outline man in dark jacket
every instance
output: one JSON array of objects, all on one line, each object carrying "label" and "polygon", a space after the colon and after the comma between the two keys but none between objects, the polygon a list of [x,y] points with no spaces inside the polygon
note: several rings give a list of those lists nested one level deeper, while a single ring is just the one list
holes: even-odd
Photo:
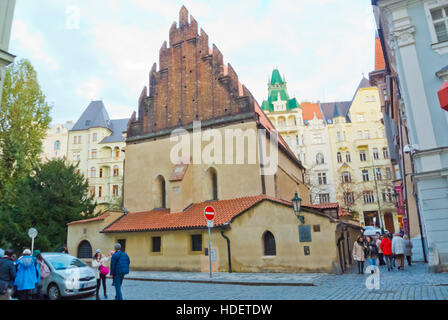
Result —
[{"label": "man in dark jacket", "polygon": [[122,283],[125,275],[129,273],[130,258],[126,253],[121,251],[121,245],[118,243],[114,245],[115,251],[116,252],[112,255],[110,267],[111,266],[110,274],[113,279],[113,286],[115,286],[116,293],[115,300],[123,300],[121,289]]},{"label": "man in dark jacket", "polygon": [[16,275],[16,268],[14,263],[10,256],[14,255],[12,250],[8,249],[5,252],[3,257],[0,257],[0,300],[10,300],[11,289]]}]

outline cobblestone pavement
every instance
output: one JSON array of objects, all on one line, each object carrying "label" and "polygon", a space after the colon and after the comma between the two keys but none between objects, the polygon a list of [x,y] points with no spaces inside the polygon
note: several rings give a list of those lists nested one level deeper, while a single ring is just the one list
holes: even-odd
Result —
[{"label": "cobblestone pavement", "polygon": [[[325,299],[332,300],[448,300],[448,273],[435,274],[427,273],[427,265],[419,262],[410,267],[406,267],[405,271],[397,271],[389,272],[382,266],[380,270],[380,288],[373,290],[367,289],[365,283],[370,274],[361,275],[355,274],[333,275],[323,274],[306,275],[312,277],[315,286],[256,286],[200,283],[164,282],[125,280],[123,286],[123,294],[125,299],[151,300],[153,299],[196,300],[208,299],[213,300],[238,300],[242,299],[253,300],[265,299],[270,300],[321,300]],[[114,298],[114,289],[111,285],[111,280],[107,280],[109,300]],[[285,274],[276,276],[284,280]],[[275,278],[274,274],[269,274],[270,279]],[[294,278],[299,275],[289,275]],[[86,299],[95,299],[95,297],[90,297]],[[260,275],[255,276],[259,279]]]}]

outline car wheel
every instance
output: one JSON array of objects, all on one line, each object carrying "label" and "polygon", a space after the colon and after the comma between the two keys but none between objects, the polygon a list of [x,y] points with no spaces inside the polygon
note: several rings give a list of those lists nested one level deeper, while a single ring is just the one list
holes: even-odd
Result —
[{"label": "car wheel", "polygon": [[50,300],[56,300],[60,299],[61,296],[60,291],[57,285],[53,283],[48,288],[48,296]]}]

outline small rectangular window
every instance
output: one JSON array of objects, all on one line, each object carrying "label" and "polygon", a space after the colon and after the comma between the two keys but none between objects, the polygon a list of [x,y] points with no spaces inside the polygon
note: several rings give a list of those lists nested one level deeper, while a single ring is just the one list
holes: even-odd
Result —
[{"label": "small rectangular window", "polygon": [[311,236],[311,226],[309,225],[305,226],[298,226],[299,234],[299,238],[300,242],[310,242],[312,241]]},{"label": "small rectangular window", "polygon": [[313,225],[313,231],[316,232],[320,232],[320,225]]},{"label": "small rectangular window", "polygon": [[202,250],[202,235],[192,235],[191,238],[191,247],[193,252],[201,252]]},{"label": "small rectangular window", "polygon": [[155,237],[152,237],[152,252],[161,252],[161,237],[159,236]]}]

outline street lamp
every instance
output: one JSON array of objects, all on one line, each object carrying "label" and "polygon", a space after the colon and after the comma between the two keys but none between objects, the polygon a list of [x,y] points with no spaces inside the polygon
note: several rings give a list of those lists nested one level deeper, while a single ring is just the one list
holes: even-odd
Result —
[{"label": "street lamp", "polygon": [[304,216],[302,216],[300,215],[301,203],[302,199],[299,197],[297,192],[296,191],[294,197],[292,200],[294,212],[296,216],[300,221],[303,225],[304,223]]}]

